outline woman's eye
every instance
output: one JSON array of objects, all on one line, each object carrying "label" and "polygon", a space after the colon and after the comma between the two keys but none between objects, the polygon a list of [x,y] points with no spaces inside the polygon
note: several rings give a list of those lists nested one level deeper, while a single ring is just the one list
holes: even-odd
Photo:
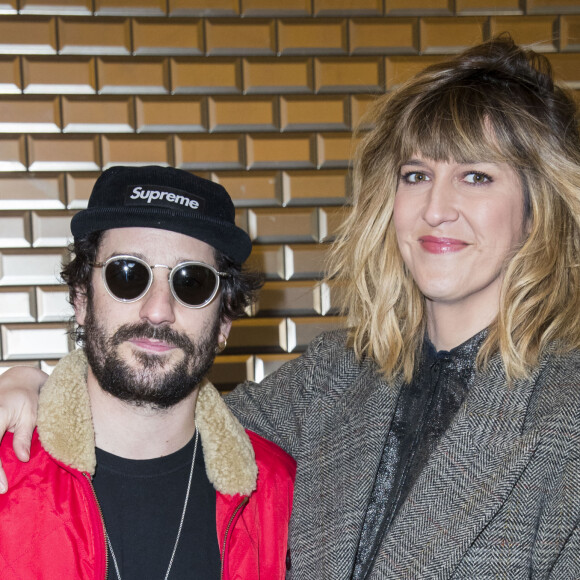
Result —
[{"label": "woman's eye", "polygon": [[403,181],[410,183],[419,183],[423,182],[428,181],[427,175],[421,172],[408,172],[403,175]]},{"label": "woman's eye", "polygon": [[466,174],[464,178],[468,183],[475,184],[477,185],[487,183],[492,181],[491,177],[484,173],[478,172],[471,172]]}]

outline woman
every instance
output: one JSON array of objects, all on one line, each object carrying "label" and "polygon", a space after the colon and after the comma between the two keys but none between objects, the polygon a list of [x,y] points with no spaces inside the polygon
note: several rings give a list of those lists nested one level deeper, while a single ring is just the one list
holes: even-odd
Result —
[{"label": "woman", "polygon": [[[227,399],[244,425],[279,444],[298,460],[291,533],[290,579],[432,578],[579,578],[580,572],[580,146],[574,101],[553,83],[546,58],[518,47],[508,37],[500,37],[426,70],[375,104],[371,130],[363,135],[354,170],[354,205],[331,254],[329,276],[343,285],[349,330],[320,335],[304,354],[258,384],[245,383]],[[1,383],[15,382],[16,373]]]}]

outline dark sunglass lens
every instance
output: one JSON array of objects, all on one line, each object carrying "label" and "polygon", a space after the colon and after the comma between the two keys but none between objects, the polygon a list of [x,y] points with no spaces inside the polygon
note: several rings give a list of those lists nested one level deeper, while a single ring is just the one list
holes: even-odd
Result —
[{"label": "dark sunglass lens", "polygon": [[149,271],[143,264],[129,259],[125,258],[111,261],[107,266],[105,272],[105,277],[107,285],[111,293],[123,300],[133,300],[140,296],[145,290],[149,282]]},{"label": "dark sunglass lens", "polygon": [[180,300],[189,305],[196,306],[203,304],[212,296],[217,284],[216,276],[212,270],[200,265],[191,264],[183,266],[176,271],[173,276],[173,287],[176,294]]}]

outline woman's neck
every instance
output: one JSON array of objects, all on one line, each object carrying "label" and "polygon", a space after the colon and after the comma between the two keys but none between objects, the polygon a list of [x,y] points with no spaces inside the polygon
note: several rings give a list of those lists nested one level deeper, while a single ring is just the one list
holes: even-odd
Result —
[{"label": "woman's neck", "polygon": [[449,305],[427,301],[427,327],[429,338],[437,351],[450,350],[461,344],[491,324],[497,315],[497,311],[491,312],[487,309],[462,308],[456,304]]}]

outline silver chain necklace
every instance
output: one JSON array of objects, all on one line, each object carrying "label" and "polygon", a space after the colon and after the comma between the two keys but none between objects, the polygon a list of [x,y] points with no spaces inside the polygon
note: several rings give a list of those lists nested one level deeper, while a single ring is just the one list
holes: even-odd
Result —
[{"label": "silver chain necklace", "polygon": [[[182,512],[178,530],[172,553],[167,570],[165,575],[164,580],[168,579],[173,563],[180,538],[188,505],[195,463],[199,434],[196,426],[195,433],[195,437],[193,454],[186,493]],[[105,534],[107,543],[118,580],[122,580],[117,561],[109,535],[105,527]]]}]

